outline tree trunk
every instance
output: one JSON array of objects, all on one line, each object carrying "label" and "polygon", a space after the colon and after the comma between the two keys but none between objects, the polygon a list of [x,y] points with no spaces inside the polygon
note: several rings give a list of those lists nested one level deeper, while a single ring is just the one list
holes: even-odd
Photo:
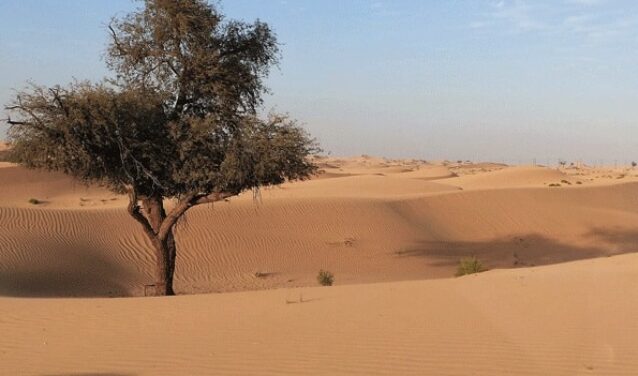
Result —
[{"label": "tree trunk", "polygon": [[[161,239],[156,235],[155,236],[149,235],[156,254],[155,286],[157,295],[175,295],[173,287],[173,281],[175,268],[176,254],[176,245],[172,229],[168,234],[165,239]],[[147,219],[155,234],[159,233],[159,229],[166,217],[166,213],[163,206],[163,198],[156,196],[142,198],[142,204],[145,211]]]},{"label": "tree trunk", "polygon": [[[175,295],[173,287],[173,282],[175,266],[175,260],[176,248],[174,240],[170,241],[168,239],[163,242],[156,238],[153,241],[153,245],[155,249],[156,257],[155,284],[157,295]],[[169,239],[173,239],[172,232]]]},{"label": "tree trunk", "polygon": [[173,283],[176,261],[176,243],[174,237],[172,229],[168,236],[167,241],[167,261],[168,259],[165,281],[166,285],[165,294],[168,295],[175,295],[173,288]]}]

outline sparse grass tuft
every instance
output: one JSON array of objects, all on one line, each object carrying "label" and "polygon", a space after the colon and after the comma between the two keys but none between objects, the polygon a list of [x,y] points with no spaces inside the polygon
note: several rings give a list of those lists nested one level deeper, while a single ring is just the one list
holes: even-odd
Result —
[{"label": "sparse grass tuft", "polygon": [[483,266],[481,262],[473,255],[472,257],[464,258],[460,260],[458,268],[456,275],[457,277],[465,275],[478,273],[482,272],[486,270]]},{"label": "sparse grass tuft", "polygon": [[553,183],[549,184],[549,187],[561,187],[561,184],[556,183]]},{"label": "sparse grass tuft", "polygon": [[325,286],[332,286],[334,282],[334,276],[331,272],[327,271],[326,271],[322,270],[320,270],[317,276],[317,280],[320,285]]},{"label": "sparse grass tuft", "polygon": [[33,205],[37,205],[42,203],[41,201],[35,198],[30,198],[28,202]]}]

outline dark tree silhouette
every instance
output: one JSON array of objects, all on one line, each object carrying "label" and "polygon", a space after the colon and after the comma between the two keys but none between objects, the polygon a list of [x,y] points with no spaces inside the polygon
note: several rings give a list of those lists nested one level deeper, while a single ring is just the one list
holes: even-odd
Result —
[{"label": "dark tree silhouette", "polygon": [[49,88],[33,85],[18,94],[6,108],[13,117],[8,119],[13,160],[26,166],[64,172],[88,183],[98,183],[129,196],[128,212],[142,227],[156,251],[158,294],[174,295],[173,280],[177,252],[174,235],[175,224],[192,207],[198,204],[223,200],[245,190],[309,177],[316,169],[308,157],[318,151],[315,143],[296,122],[283,115],[272,114],[263,120],[257,116],[265,89],[263,81],[279,54],[275,36],[267,24],[257,21],[251,24],[225,19],[216,8],[202,0],[146,0],[143,7],[121,19],[114,19],[108,27],[110,38],[106,59],[115,76],[101,83],[75,82],[65,87],[57,86]]}]

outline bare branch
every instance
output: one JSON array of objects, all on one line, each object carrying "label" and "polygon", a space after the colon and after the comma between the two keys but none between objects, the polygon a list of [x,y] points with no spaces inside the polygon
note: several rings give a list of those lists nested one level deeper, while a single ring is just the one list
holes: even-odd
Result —
[{"label": "bare branch", "polygon": [[208,194],[189,194],[183,197],[163,221],[158,234],[158,238],[163,241],[168,235],[181,216],[189,209],[194,206],[207,203],[211,203],[221,201],[238,194],[235,193],[219,192],[218,193]]},{"label": "bare branch", "polygon": [[7,124],[12,125],[30,125],[32,124],[27,122],[21,121],[16,121],[12,120],[10,116],[6,118],[8,119],[3,119],[0,121],[5,121]]},{"label": "bare branch", "polygon": [[[43,129],[47,129],[47,128],[44,122],[35,114],[33,110],[28,107],[23,105],[22,100],[19,95],[17,98],[18,102],[18,106],[13,106],[26,113],[40,125]],[[32,123],[27,123],[30,124]]]},{"label": "bare branch", "polygon": [[237,195],[238,194],[232,193],[218,192],[220,193],[215,193],[208,195],[202,195],[196,199],[193,203],[193,206],[198,205],[226,200],[226,199]]},{"label": "bare branch", "polygon": [[155,238],[157,235],[153,230],[150,224],[147,219],[140,211],[140,207],[138,204],[138,199],[137,194],[135,190],[131,185],[127,189],[129,196],[128,212],[132,217],[142,225],[144,230],[150,238]]},{"label": "bare branch", "polygon": [[120,53],[123,53],[124,49],[122,48],[118,38],[117,35],[117,34],[112,25],[112,21],[110,24],[109,22],[108,28],[110,31],[114,43],[116,47]]},{"label": "bare branch", "polygon": [[158,237],[162,242],[166,239],[171,230],[175,224],[184,213],[194,205],[194,201],[200,196],[191,192],[178,201],[177,205],[171,210],[162,223],[158,232]]},{"label": "bare branch", "polygon": [[55,101],[64,112],[67,117],[69,116],[69,111],[67,107],[64,104],[61,97],[60,96],[59,88],[50,88],[49,91],[52,94]]}]

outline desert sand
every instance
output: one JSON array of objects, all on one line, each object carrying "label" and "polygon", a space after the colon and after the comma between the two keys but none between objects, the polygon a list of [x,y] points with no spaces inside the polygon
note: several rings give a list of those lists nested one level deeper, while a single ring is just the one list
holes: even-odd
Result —
[{"label": "desert sand", "polygon": [[[349,158],[317,158],[323,172],[313,179],[247,193],[223,203],[193,208],[177,227],[178,253],[175,289],[180,296],[172,298],[144,298],[144,285],[152,283],[153,253],[139,226],[125,212],[126,199],[97,186],[84,186],[63,175],[29,170],[7,163],[0,164],[0,352],[1,373],[21,375],[207,375],[211,374],[510,375],[638,375],[637,334],[638,290],[632,288],[638,278],[638,169],[616,168],[513,166],[491,163],[433,163],[362,156]],[[460,258],[475,255],[490,270],[481,274],[453,278]],[[336,287],[315,287],[319,268],[335,273]]]}]

